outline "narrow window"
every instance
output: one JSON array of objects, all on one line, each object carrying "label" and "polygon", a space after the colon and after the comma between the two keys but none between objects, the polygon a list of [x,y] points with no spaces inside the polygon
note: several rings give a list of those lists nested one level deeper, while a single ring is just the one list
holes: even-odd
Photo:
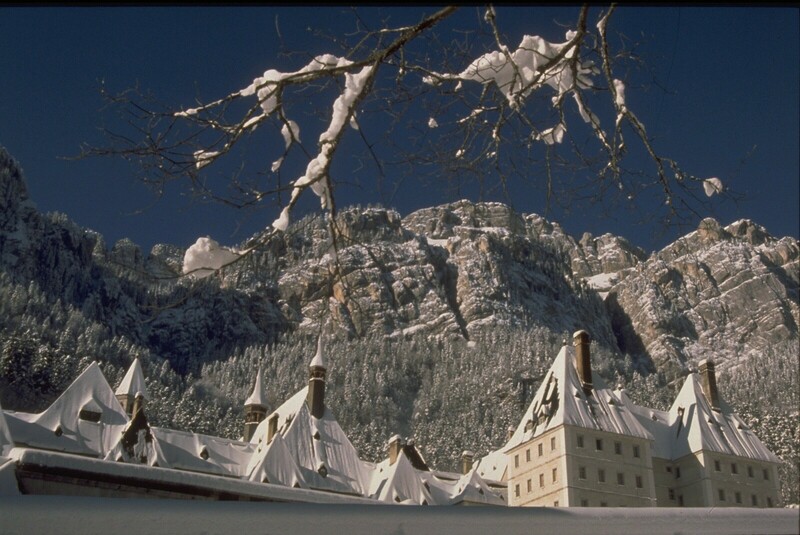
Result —
[{"label": "narrow window", "polygon": [[670,488],[669,490],[668,488],[668,496],[670,500],[675,500],[675,494],[674,489]]},{"label": "narrow window", "polygon": [[725,501],[725,493],[724,489],[719,488],[718,491],[719,500],[721,501]]},{"label": "narrow window", "polygon": [[520,488],[519,484],[516,484],[515,487],[515,496],[518,497],[520,496]]},{"label": "narrow window", "polygon": [[672,467],[670,466],[666,466],[666,472],[671,473],[672,473]]},{"label": "narrow window", "polygon": [[557,480],[557,468],[553,468],[552,471],[552,482],[556,482]]},{"label": "narrow window", "polygon": [[607,502],[605,502],[601,501],[600,504],[601,507],[607,507]]},{"label": "narrow window", "polygon": [[754,476],[753,466],[748,466],[747,469],[748,477],[753,478]]},{"label": "narrow window", "polygon": [[603,483],[605,482],[605,471],[602,469],[598,469],[598,482]]},{"label": "narrow window", "polygon": [[734,474],[738,474],[738,468],[736,463],[731,463],[731,473]]},{"label": "narrow window", "polygon": [[557,507],[559,506],[559,501],[554,501],[554,505],[552,506]]},{"label": "narrow window", "polygon": [[735,500],[737,504],[741,504],[742,503],[741,494],[739,491],[735,492]]},{"label": "narrow window", "polygon": [[638,445],[634,445],[633,448],[633,455],[635,458],[639,458],[640,456],[640,448]]},{"label": "narrow window", "polygon": [[531,454],[530,449],[527,449],[526,452],[526,461],[529,462],[531,461]]},{"label": "narrow window", "polygon": [[625,480],[624,473],[620,472],[618,472],[617,475],[617,481],[618,485],[623,485],[625,484]]},{"label": "narrow window", "polygon": [[539,444],[538,445],[538,456],[540,456],[540,458],[543,454],[543,444],[541,443]]},{"label": "narrow window", "polygon": [[721,470],[721,464],[719,460],[715,460],[714,463],[715,471],[720,472]]},{"label": "narrow window", "polygon": [[681,477],[681,472],[680,467],[676,467],[675,473],[677,479]]},{"label": "narrow window", "polygon": [[518,468],[519,466],[519,456],[517,453],[514,458],[515,468]]},{"label": "narrow window", "polygon": [[555,437],[551,437],[550,443],[551,449],[551,451],[554,451],[556,448],[556,439]]},{"label": "narrow window", "polygon": [[529,479],[527,481],[527,491],[528,493],[532,492],[532,481],[533,480]]},{"label": "narrow window", "polygon": [[583,448],[584,446],[584,439],[583,435],[579,434],[577,436],[577,447],[579,448]]},{"label": "narrow window", "polygon": [[636,487],[640,489],[643,488],[643,480],[641,475],[637,475],[636,478]]},{"label": "narrow window", "polygon": [[544,487],[544,475],[543,473],[539,475],[539,485],[540,487]]},{"label": "narrow window", "polygon": [[584,507],[588,507],[588,500],[586,499],[582,499],[581,502],[581,506]]},{"label": "narrow window", "polygon": [[769,507],[769,508],[773,507],[772,499],[771,497],[767,497],[766,502],[767,500],[767,507]]},{"label": "narrow window", "polygon": [[579,479],[585,480],[586,478],[586,469],[584,466],[580,466],[579,469]]},{"label": "narrow window", "polygon": [[603,443],[602,439],[596,439],[596,450],[598,451],[602,451],[603,449]]},{"label": "narrow window", "polygon": [[684,506],[684,502],[683,495],[679,495],[678,498],[678,503],[680,507]]},{"label": "narrow window", "polygon": [[751,502],[752,506],[758,506],[758,502],[757,495],[753,494],[752,496],[751,494]]},{"label": "narrow window", "polygon": [[620,442],[616,442],[615,440],[614,446],[615,454],[617,455],[621,455],[622,453],[622,445]]},{"label": "narrow window", "polygon": [[763,479],[765,480],[769,480],[769,470],[767,469],[763,469]]}]

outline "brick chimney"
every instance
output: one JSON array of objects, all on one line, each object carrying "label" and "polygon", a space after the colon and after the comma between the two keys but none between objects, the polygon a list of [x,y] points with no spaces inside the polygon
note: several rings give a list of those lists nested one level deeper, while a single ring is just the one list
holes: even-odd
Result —
[{"label": "brick chimney", "polygon": [[588,332],[581,330],[574,333],[573,338],[575,350],[575,366],[585,394],[589,395],[592,391],[593,387],[590,351],[590,338]]},{"label": "brick chimney", "polygon": [[719,398],[716,381],[715,372],[715,367],[713,361],[707,359],[699,362],[698,371],[700,376],[702,389],[706,398],[711,405],[713,410],[719,411],[720,409]]},{"label": "brick chimney", "polygon": [[326,372],[326,368],[322,354],[322,336],[319,337],[317,352],[312,360],[309,367],[309,379],[307,399],[307,404],[312,416],[316,418],[322,418],[325,411],[324,398],[325,392]]},{"label": "brick chimney", "polygon": [[396,462],[402,450],[405,445],[405,440],[404,442],[398,433],[390,438],[388,442],[389,464],[392,465]]},{"label": "brick chimney", "polygon": [[467,450],[462,453],[461,460],[461,474],[467,474],[472,468],[474,460],[474,452]]}]

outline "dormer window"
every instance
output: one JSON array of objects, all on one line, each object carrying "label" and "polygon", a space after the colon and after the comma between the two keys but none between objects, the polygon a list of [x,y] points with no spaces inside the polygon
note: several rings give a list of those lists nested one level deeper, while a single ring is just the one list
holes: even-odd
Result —
[{"label": "dormer window", "polygon": [[200,451],[199,454],[199,455],[203,460],[207,460],[209,458],[209,454],[207,449],[206,446],[203,446]]},{"label": "dormer window", "polygon": [[81,420],[97,423],[101,420],[102,410],[98,404],[91,398],[81,409],[79,412],[78,417]]}]

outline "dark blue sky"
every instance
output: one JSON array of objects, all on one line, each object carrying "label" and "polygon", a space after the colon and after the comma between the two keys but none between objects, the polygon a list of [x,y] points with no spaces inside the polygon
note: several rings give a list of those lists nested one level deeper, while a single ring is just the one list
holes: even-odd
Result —
[{"label": "dark blue sky", "polygon": [[[174,107],[190,107],[196,94],[212,100],[242,88],[268,68],[290,71],[303,66],[303,61],[280,58],[276,18],[286,49],[319,53],[327,50],[312,37],[312,30],[348,31],[355,23],[345,8],[5,8],[0,8],[0,141],[24,168],[31,196],[41,211],[62,211],[79,224],[104,234],[108,245],[128,236],[147,250],[160,241],[185,247],[206,234],[225,244],[236,244],[273,221],[278,213],[273,205],[247,214],[192,202],[176,183],[160,200],[134,178],[135,170],[121,159],[64,160],[78,153],[81,142],[102,144],[99,128],[108,117],[100,113],[99,79],[113,92],[138,84]],[[712,215],[725,224],[741,218],[752,218],[777,236],[797,236],[800,225],[800,89],[800,21],[797,8],[622,8],[615,13],[611,27],[645,44],[638,49],[666,90],[628,88],[628,102],[645,124],[661,152],[679,161],[684,169],[698,177],[720,176],[726,186],[746,195],[742,202],[714,201]],[[557,210],[548,214],[578,238],[582,232],[622,234],[649,251],[656,249],[688,230],[636,224],[630,213],[617,212],[603,218],[587,212],[566,214]],[[553,20],[572,25],[578,9],[562,8],[498,8],[498,21],[515,46],[525,32],[562,42],[564,32]],[[462,197],[408,183],[389,202],[404,215],[416,209]],[[418,21],[422,8],[366,10],[365,20],[375,22],[379,12],[399,25]],[[343,186],[337,192],[339,206],[386,200],[369,188],[356,189]],[[544,200],[541,191],[514,191],[514,208],[524,212],[543,212]],[[453,27],[474,26],[480,15],[475,8],[464,8],[448,23]]]}]

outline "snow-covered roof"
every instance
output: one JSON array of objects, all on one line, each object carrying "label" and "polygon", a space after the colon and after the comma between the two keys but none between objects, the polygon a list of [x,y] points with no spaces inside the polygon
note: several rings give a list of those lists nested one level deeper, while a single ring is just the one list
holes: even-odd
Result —
[{"label": "snow-covered roof", "polygon": [[251,394],[244,403],[244,407],[251,406],[259,406],[266,407],[266,399],[262,381],[262,368],[259,366],[254,387]]},{"label": "snow-covered roof", "polygon": [[144,400],[148,398],[146,384],[144,376],[139,359],[135,358],[119,386],[116,391],[116,395],[127,395],[133,398],[139,393],[143,394]]},{"label": "snow-covered roof", "polygon": [[9,428],[3,413],[2,406],[0,406],[0,457],[4,457],[7,456],[10,449],[14,447],[13,439]]},{"label": "snow-covered roof", "polygon": [[300,471],[284,441],[280,434],[276,434],[268,445],[260,442],[252,456],[246,470],[247,477],[250,481],[271,483],[290,487],[303,488],[307,487]]},{"label": "snow-covered roof", "polygon": [[587,395],[584,391],[574,363],[575,351],[572,346],[563,346],[516,429],[509,442],[515,445],[529,440],[561,425],[569,425],[652,440],[653,436],[642,425],[629,409],[605,383],[599,375],[593,374],[593,390]]},{"label": "snow-covered roof", "polygon": [[251,440],[251,444],[265,443],[267,439],[268,422],[276,414],[278,421],[276,433],[282,436],[286,448],[295,462],[305,483],[311,488],[363,495],[368,491],[370,473],[367,464],[360,459],[356,450],[327,406],[321,419],[312,417],[306,403],[308,387],[304,387],[259,424]]},{"label": "snow-covered roof", "polygon": [[374,467],[368,496],[387,503],[426,505],[452,505],[465,502],[493,505],[506,505],[502,495],[488,485],[474,468],[464,475],[416,469],[404,450],[400,450],[394,465],[387,458]]},{"label": "snow-covered roof", "polygon": [[114,393],[96,363],[92,363],[62,394],[49,408],[38,414],[28,414],[9,411],[5,413],[7,427],[15,444],[84,455],[103,456],[118,442],[122,431],[129,420],[116,398]]},{"label": "snow-covered roof", "polygon": [[246,469],[254,448],[250,443],[195,433],[155,427],[149,428],[153,436],[155,455],[155,461],[159,467],[191,471],[225,476],[242,477],[246,476]]},{"label": "snow-covered roof", "polygon": [[780,459],[767,449],[764,445],[724,400],[720,399],[720,410],[713,410],[702,389],[698,375],[694,372],[688,376],[669,413],[672,426],[678,428],[675,446],[673,452],[673,458],[677,459],[687,454],[703,450],[710,451],[764,461],[779,463]]}]

